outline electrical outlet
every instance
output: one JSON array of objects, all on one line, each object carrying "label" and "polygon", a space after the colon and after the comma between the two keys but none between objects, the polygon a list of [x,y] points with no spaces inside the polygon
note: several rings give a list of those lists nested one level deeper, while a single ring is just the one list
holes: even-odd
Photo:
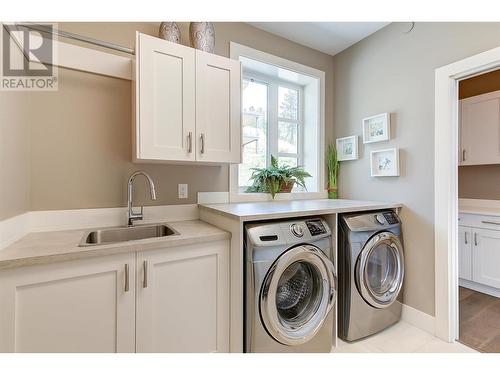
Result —
[{"label": "electrical outlet", "polygon": [[188,198],[188,184],[178,184],[178,198],[180,199],[184,199]]}]

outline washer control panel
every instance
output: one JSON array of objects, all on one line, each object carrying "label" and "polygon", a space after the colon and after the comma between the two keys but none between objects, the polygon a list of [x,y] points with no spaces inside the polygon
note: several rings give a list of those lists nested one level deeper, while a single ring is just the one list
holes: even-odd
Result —
[{"label": "washer control panel", "polygon": [[387,223],[391,225],[396,224],[399,222],[398,218],[395,214],[395,213],[391,211],[386,211],[388,212],[383,212],[383,216],[384,216],[387,222]]},{"label": "washer control panel", "polygon": [[316,220],[308,220],[305,222],[308,229],[312,236],[314,236],[327,233],[322,221],[318,219],[314,219]]}]

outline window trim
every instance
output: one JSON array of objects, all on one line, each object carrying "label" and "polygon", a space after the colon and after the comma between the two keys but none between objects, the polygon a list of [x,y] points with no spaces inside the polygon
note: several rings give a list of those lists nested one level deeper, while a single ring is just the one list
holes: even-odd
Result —
[{"label": "window trim", "polygon": [[[318,138],[318,166],[317,170],[319,191],[315,192],[294,192],[290,193],[276,194],[275,200],[311,199],[318,198],[327,198],[327,193],[325,186],[325,171],[326,165],[324,156],[325,144],[325,73],[317,69],[307,66],[230,41],[230,58],[237,60],[242,56],[296,72],[317,79],[319,83],[318,92],[319,101],[318,112],[319,125]],[[230,202],[238,202],[265,201],[272,200],[271,195],[266,193],[244,193],[240,191],[238,175],[238,164],[232,164],[229,168],[229,198]],[[301,111],[299,121],[304,124],[304,95],[299,96]],[[303,132],[305,126],[303,125],[298,127]],[[281,85],[285,87],[287,84],[294,85],[288,82]],[[303,139],[304,135],[298,138]],[[302,149],[304,145],[299,145]]]}]

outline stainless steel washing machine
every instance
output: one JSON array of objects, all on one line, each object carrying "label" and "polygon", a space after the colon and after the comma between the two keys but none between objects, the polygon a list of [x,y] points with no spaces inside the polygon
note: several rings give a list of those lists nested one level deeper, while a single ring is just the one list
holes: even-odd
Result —
[{"label": "stainless steel washing machine", "polygon": [[346,341],[354,341],[376,333],[395,323],[400,320],[402,309],[402,288],[404,277],[404,258],[401,222],[397,214],[390,210],[368,213],[346,214],[340,216],[338,257],[339,277],[338,328],[340,338]]},{"label": "stainless steel washing machine", "polygon": [[334,320],[333,308],[336,302],[336,274],[331,255],[332,251],[331,231],[326,222],[319,218],[248,224],[245,227],[246,278],[244,348],[244,352],[327,352],[331,351]]}]

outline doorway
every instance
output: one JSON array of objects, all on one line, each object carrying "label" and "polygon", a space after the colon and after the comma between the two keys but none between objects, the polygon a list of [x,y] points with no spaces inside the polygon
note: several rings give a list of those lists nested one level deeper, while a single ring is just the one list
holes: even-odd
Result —
[{"label": "doorway", "polygon": [[482,352],[500,352],[500,130],[500,69],[492,71],[461,80],[458,84],[458,117],[459,139],[457,152],[459,156],[458,161],[458,309],[458,340],[462,343]]},{"label": "doorway", "polygon": [[500,68],[500,47],[499,47],[436,69],[435,76],[435,164],[434,172],[435,196],[434,204],[435,208],[434,222],[435,230],[435,335],[449,343],[459,339],[459,265],[458,246],[459,242],[458,221],[459,212],[458,203],[458,188],[459,142],[459,82]]}]

